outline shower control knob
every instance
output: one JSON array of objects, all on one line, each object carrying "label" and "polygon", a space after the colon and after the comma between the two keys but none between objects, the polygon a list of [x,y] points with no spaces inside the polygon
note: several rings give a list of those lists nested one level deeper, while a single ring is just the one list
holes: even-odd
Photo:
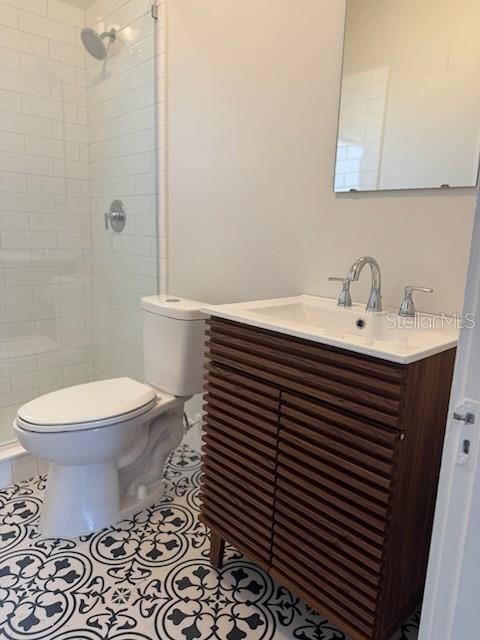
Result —
[{"label": "shower control knob", "polygon": [[105,215],[105,227],[108,231],[109,226],[115,232],[120,233],[124,229],[126,222],[126,211],[124,205],[121,200],[116,199],[111,203],[109,211]]}]

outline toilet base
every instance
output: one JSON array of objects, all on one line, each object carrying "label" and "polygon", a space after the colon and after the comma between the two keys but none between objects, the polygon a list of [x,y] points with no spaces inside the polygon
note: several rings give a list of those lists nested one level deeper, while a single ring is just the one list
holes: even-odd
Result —
[{"label": "toilet base", "polygon": [[[160,480],[146,487],[145,495],[141,497],[125,495],[120,501],[119,490],[119,479],[116,461],[90,465],[65,466],[54,464],[50,464],[44,502],[39,524],[39,532],[43,537],[70,538],[86,535],[116,524],[158,501],[164,493],[164,481]],[[81,492],[75,492],[74,487],[82,486]]]},{"label": "toilet base", "polygon": [[146,496],[141,499],[137,497],[127,496],[123,496],[121,503],[121,519],[127,519],[143,509],[148,507],[157,502],[162,498],[165,490],[165,485],[163,479],[148,486],[147,489]]},{"label": "toilet base", "polygon": [[69,465],[50,464],[44,502],[39,525],[39,532],[46,537],[61,537],[69,538],[88,534],[115,523],[123,517],[120,506],[118,472],[116,460],[93,464]]}]

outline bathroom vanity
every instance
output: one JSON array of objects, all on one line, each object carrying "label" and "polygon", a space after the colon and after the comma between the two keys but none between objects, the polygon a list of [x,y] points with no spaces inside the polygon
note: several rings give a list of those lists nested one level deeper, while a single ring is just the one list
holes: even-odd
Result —
[{"label": "bathroom vanity", "polygon": [[211,317],[207,329],[206,397],[201,520],[211,529],[211,562],[220,567],[226,540],[290,590],[337,625],[354,640],[387,640],[421,601],[424,584],[443,441],[455,355],[456,333],[443,330],[388,332],[386,314],[375,318],[357,305],[348,310],[336,310],[334,302],[302,296],[281,304],[277,301],[206,308]]}]

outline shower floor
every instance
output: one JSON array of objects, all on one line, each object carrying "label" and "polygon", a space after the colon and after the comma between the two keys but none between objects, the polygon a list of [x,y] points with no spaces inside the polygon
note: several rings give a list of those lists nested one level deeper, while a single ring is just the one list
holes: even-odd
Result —
[{"label": "shower floor", "polygon": [[[41,538],[36,529],[45,483],[44,475],[0,491],[0,637],[12,640],[238,640],[348,640],[346,636],[232,548],[227,548],[225,567],[220,572],[212,568],[208,561],[209,541],[208,532],[198,520],[200,461],[199,454],[184,445],[172,454],[166,470],[166,492],[161,502],[114,527],[74,540]],[[419,619],[418,612],[394,635],[392,640],[413,640],[417,638]]]}]

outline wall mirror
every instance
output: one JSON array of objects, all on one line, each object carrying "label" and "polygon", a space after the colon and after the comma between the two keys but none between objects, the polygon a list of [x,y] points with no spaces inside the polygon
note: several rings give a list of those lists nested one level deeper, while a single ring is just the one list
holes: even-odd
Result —
[{"label": "wall mirror", "polygon": [[480,0],[347,0],[344,52],[334,191],[339,192],[476,186],[478,178],[480,151]]}]

